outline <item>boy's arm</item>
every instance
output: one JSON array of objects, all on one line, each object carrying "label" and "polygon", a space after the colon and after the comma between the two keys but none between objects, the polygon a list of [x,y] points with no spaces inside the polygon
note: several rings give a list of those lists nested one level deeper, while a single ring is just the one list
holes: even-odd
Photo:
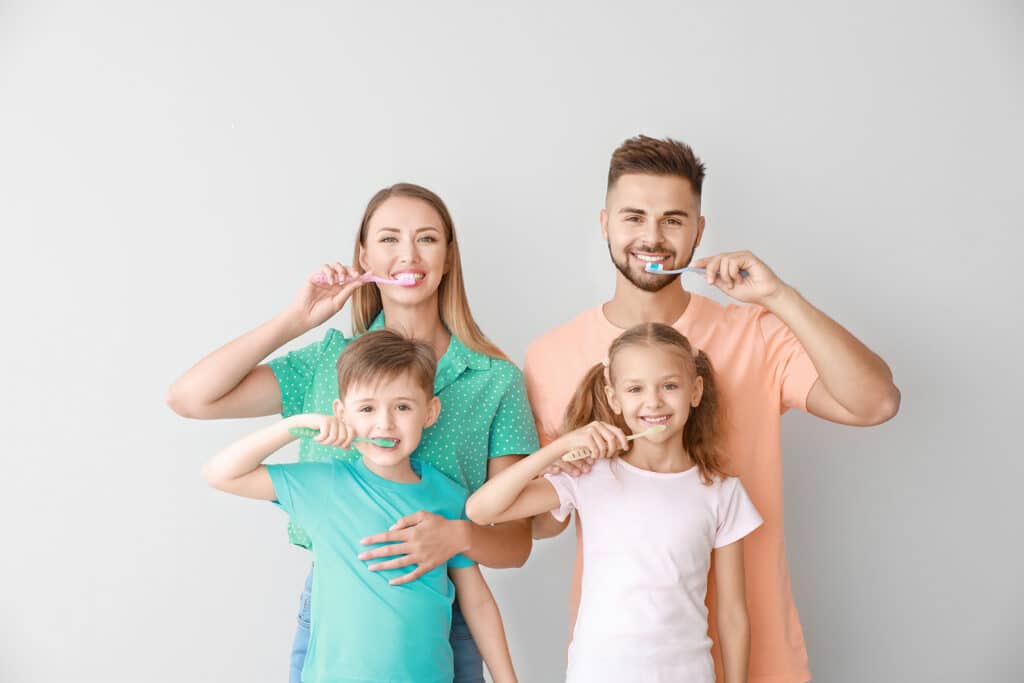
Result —
[{"label": "boy's arm", "polygon": [[750,628],[745,597],[745,581],[742,539],[713,551],[717,594],[716,612],[722,660],[725,675],[723,683],[747,683],[749,662]]},{"label": "boy's arm", "polygon": [[320,430],[322,434],[314,439],[318,442],[332,445],[336,442],[340,445],[348,440],[345,428],[335,417],[320,415],[296,415],[277,422],[240,439],[230,445],[205,464],[202,469],[204,478],[214,488],[237,495],[262,500],[273,500],[277,498],[269,473],[262,463],[265,459],[295,438],[288,430],[295,427],[306,427]]},{"label": "boy's arm", "polygon": [[449,568],[449,574],[456,588],[456,594],[459,605],[469,627],[474,640],[495,683],[516,683],[517,679],[514,670],[500,613],[495,600],[481,573],[478,564],[469,567],[459,568]]}]

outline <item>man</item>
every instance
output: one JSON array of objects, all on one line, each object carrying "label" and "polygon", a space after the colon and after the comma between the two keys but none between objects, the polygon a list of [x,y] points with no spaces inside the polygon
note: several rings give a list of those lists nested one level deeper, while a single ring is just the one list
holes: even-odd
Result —
[{"label": "man", "polygon": [[[742,479],[766,524],[744,542],[751,632],[750,683],[803,683],[810,679],[805,646],[790,586],[784,545],[780,415],[793,407],[838,424],[865,426],[880,424],[896,415],[901,397],[886,363],[840,325],[812,305],[750,252],[725,253],[697,260],[691,265],[706,268],[706,281],[743,304],[725,306],[681,288],[678,277],[646,273],[647,263],[659,263],[665,271],[689,265],[706,227],[700,204],[705,167],[688,145],[672,140],[638,136],[623,143],[612,155],[605,206],[600,215],[602,233],[617,271],[614,297],[533,341],[526,354],[526,383],[543,445],[558,435],[567,404],[588,367],[605,360],[609,343],[625,329],[645,321],[672,325],[708,354],[719,376],[727,422],[724,450],[729,471]],[[575,622],[583,564],[577,519],[577,560],[570,605],[570,623]],[[543,538],[559,534],[565,527],[546,514],[534,520],[534,537]],[[722,675],[717,647],[714,652],[719,679]],[[713,585],[707,599],[714,601]]]}]

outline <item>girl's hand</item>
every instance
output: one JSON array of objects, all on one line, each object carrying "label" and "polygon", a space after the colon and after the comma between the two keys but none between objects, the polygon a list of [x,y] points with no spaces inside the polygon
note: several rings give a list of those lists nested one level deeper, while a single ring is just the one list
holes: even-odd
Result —
[{"label": "girl's hand", "polygon": [[467,551],[469,547],[470,522],[463,520],[450,520],[427,511],[419,511],[397,521],[389,531],[362,539],[360,544],[369,545],[384,543],[390,544],[358,554],[358,559],[365,560],[387,557],[395,557],[387,561],[371,564],[367,567],[371,571],[400,568],[415,564],[417,569],[402,576],[388,581],[392,585],[399,585],[411,582],[433,569],[445,563],[456,554]]},{"label": "girl's hand", "polygon": [[[623,431],[615,425],[599,421],[595,421],[589,424],[568,433],[558,439],[559,449],[563,455],[581,448],[586,448],[589,452],[589,458],[593,460],[613,457],[621,451],[628,450],[629,444]],[[568,464],[559,460],[560,464]]]},{"label": "girl's hand", "polygon": [[306,330],[315,328],[340,311],[355,290],[367,282],[359,279],[364,273],[355,268],[343,265],[339,262],[334,264],[324,264],[319,270],[310,274],[288,311],[299,323]]},{"label": "girl's hand", "polygon": [[296,426],[319,430],[319,434],[311,439],[315,442],[324,445],[348,449],[352,439],[357,435],[338,418],[332,415],[310,414],[305,414],[293,417]]}]

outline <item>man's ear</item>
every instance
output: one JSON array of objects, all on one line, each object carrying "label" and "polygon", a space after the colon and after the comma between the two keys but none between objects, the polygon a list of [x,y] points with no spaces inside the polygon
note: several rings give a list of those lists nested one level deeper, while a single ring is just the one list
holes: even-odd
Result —
[{"label": "man's ear", "polygon": [[691,405],[694,409],[699,405],[702,399],[704,386],[703,377],[697,376],[695,381],[694,390],[692,396]]},{"label": "man's ear", "polygon": [[609,238],[608,233],[608,213],[607,208],[602,208],[600,212],[599,218],[601,226],[601,230],[602,238],[607,242]]},{"label": "man's ear", "polygon": [[335,417],[341,420],[345,419],[344,418],[344,410],[342,400],[335,398],[332,404],[332,409]]},{"label": "man's ear", "polygon": [[427,419],[424,425],[424,429],[435,424],[441,413],[441,402],[437,396],[432,396],[428,403],[427,412]]},{"label": "man's ear", "polygon": [[694,252],[699,245],[700,245],[705,228],[706,223],[705,216],[701,215],[698,218],[697,229],[697,233],[693,248]]},{"label": "man's ear", "polygon": [[613,390],[608,367],[606,365],[603,371],[604,386],[603,386],[608,403],[616,415],[620,415],[622,411],[621,406]]}]

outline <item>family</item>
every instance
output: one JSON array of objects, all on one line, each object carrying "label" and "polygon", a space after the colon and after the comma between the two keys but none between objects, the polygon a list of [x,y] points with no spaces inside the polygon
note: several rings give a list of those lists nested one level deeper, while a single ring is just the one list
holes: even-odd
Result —
[{"label": "family", "polygon": [[[208,419],[280,415],[284,419],[228,445],[202,469],[208,484],[229,493],[274,502],[289,515],[289,540],[311,551],[312,566],[302,594],[290,665],[291,682],[482,682],[484,662],[495,683],[517,681],[498,607],[478,567],[520,568],[530,556],[533,540],[559,535],[575,517],[577,552],[571,595],[567,682],[655,682],[802,683],[811,677],[785,556],[780,416],[790,407],[844,425],[876,426],[897,414],[901,396],[884,361],[746,250],[693,259],[706,227],[700,204],[705,166],[686,143],[638,135],[612,153],[600,226],[615,272],[615,295],[531,343],[522,373],[474,322],[466,292],[454,223],[442,199],[426,188],[404,183],[382,189],[367,203],[350,264],[325,264],[306,279],[291,306],[205,357],[174,383],[166,400],[184,417]],[[282,346],[331,319],[351,301],[352,335],[328,328],[321,341],[263,362]],[[739,304],[724,305],[688,291],[676,270],[689,266]],[[268,456],[298,438],[299,463],[263,465]]]}]

